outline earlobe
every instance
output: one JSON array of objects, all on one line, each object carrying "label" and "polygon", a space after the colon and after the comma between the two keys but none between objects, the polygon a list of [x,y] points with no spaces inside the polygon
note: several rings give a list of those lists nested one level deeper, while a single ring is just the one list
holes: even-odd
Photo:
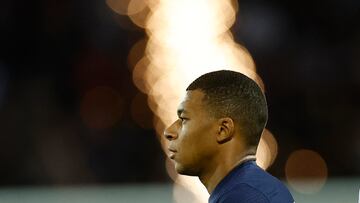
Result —
[{"label": "earlobe", "polygon": [[221,144],[229,141],[233,138],[234,132],[234,123],[232,119],[227,117],[228,118],[223,118],[219,119],[218,131],[217,136],[217,142]]}]

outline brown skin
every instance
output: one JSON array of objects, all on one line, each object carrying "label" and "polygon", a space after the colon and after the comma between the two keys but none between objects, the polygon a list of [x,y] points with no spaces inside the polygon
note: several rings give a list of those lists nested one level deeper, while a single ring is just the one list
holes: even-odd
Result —
[{"label": "brown skin", "polygon": [[205,95],[201,90],[193,90],[187,92],[186,96],[179,106],[178,111],[179,118],[164,131],[164,135],[169,141],[170,158],[174,161],[176,170],[179,174],[197,176],[205,186],[210,194],[219,182],[248,154],[255,154],[256,149],[247,147],[239,129],[233,119],[228,117],[218,118],[214,118],[208,111],[208,107],[203,99]]}]

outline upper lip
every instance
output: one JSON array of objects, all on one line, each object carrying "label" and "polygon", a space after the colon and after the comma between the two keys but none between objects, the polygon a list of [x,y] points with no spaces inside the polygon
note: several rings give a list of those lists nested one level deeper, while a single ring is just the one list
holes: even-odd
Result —
[{"label": "upper lip", "polygon": [[169,148],[168,147],[169,152],[168,155],[170,159],[174,159],[175,155],[177,151],[175,149]]},{"label": "upper lip", "polygon": [[167,149],[171,152],[177,152],[177,150],[170,148]]}]

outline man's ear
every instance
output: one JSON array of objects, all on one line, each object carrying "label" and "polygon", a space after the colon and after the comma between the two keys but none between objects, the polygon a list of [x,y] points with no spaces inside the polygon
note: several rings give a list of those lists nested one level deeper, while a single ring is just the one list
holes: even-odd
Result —
[{"label": "man's ear", "polygon": [[217,142],[221,144],[226,142],[232,139],[234,135],[235,128],[233,119],[229,118],[230,117],[226,117],[218,120],[218,128],[217,137]]}]

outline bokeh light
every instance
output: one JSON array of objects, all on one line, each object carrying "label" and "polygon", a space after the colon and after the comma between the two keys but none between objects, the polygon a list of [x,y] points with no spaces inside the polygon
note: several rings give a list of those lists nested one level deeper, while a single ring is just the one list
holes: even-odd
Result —
[{"label": "bokeh light", "polygon": [[133,69],[140,60],[143,57],[146,46],[147,41],[146,39],[142,39],[135,43],[130,50],[127,59],[128,65],[130,69]]},{"label": "bokeh light", "polygon": [[148,74],[151,74],[150,70],[148,67],[150,63],[150,61],[148,58],[144,57],[135,65],[134,69],[133,67],[133,72],[132,76],[133,82],[135,85],[141,92],[146,93],[147,93],[149,89],[149,85],[148,82],[143,79],[143,75],[147,73],[148,71]]},{"label": "bokeh light", "polygon": [[127,15],[128,13],[128,6],[131,0],[106,0],[106,3],[108,6],[110,8],[115,12],[121,15]]},{"label": "bokeh light", "polygon": [[110,87],[104,86],[100,86],[90,90],[86,92],[85,96],[82,98],[81,107],[81,116],[83,121],[87,127],[94,129],[103,129],[111,127],[120,119],[122,112],[122,106],[123,102],[120,96],[116,90]]},{"label": "bokeh light", "polygon": [[277,155],[278,149],[278,147],[277,142],[275,138],[269,130],[265,129],[261,137],[258,148],[256,156],[257,157],[257,161],[256,161],[259,166],[265,170],[271,166],[275,160]]},{"label": "bokeh light", "polygon": [[326,182],[328,175],[327,165],[325,161],[320,154],[314,151],[306,149],[301,149],[291,153],[286,163],[285,170],[286,179],[291,187],[298,192],[305,194],[313,194],[319,192],[322,188]]},{"label": "bokeh light", "polygon": [[242,72],[250,76],[254,76],[256,71],[254,63],[250,55],[245,48],[235,43],[229,30],[235,19],[236,9],[232,1],[172,1],[159,1],[159,3],[151,7],[152,11],[147,21],[146,30],[149,36],[148,44],[145,51],[146,55],[134,68],[134,82],[139,89],[149,94],[149,106],[165,125],[169,125],[176,117],[176,108],[182,96],[187,85],[197,77],[207,72],[222,69],[230,69]]},{"label": "bokeh light", "polygon": [[[106,0],[106,3],[110,9],[111,9],[116,13],[123,16],[127,16],[133,23],[139,27],[144,28],[146,24],[146,20],[150,12],[150,8],[147,6],[152,4],[150,3],[155,0]],[[125,23],[121,23],[119,24],[123,24]]]},{"label": "bokeh light", "polygon": [[128,15],[132,15],[140,12],[146,8],[147,6],[147,1],[149,0],[131,0],[128,5],[127,9],[127,13]]},{"label": "bokeh light", "polygon": [[140,11],[140,12],[133,14],[132,14],[128,16],[133,23],[137,26],[141,28],[145,28],[147,19],[151,11],[148,7],[144,7],[145,8]]},{"label": "bokeh light", "polygon": [[106,3],[108,6],[110,8],[115,12],[121,15],[132,15],[141,12],[146,6],[146,0],[106,0]]}]

